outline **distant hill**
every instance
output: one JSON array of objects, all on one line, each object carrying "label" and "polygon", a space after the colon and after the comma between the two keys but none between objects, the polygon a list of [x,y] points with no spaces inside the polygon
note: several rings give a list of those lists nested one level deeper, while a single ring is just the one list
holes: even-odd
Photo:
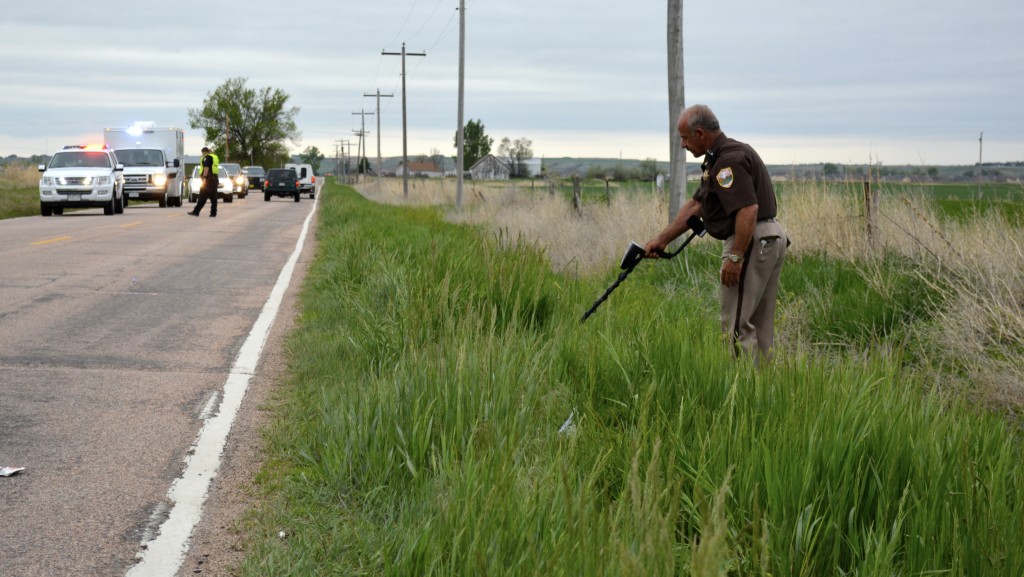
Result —
[{"label": "distant hill", "polygon": [[[934,166],[913,165],[871,166],[870,171],[873,180],[895,181],[950,182],[976,182],[980,179],[989,182],[1024,182],[1024,162],[1013,163],[972,165]],[[635,171],[644,160],[640,159],[555,157],[543,159],[544,170],[549,174],[561,177],[582,176],[627,171]],[[768,165],[769,171],[775,179],[819,179],[852,180],[866,178],[869,169],[864,165],[846,165],[835,163],[818,163],[814,164]],[[385,173],[396,171],[401,164],[401,156],[382,158],[382,169]],[[690,179],[699,177],[700,162],[690,159],[687,163],[687,172]],[[321,172],[335,172],[334,158],[325,158],[321,165]],[[454,159],[445,156],[445,171],[454,172]],[[668,174],[670,165],[666,162],[657,162],[659,173]],[[410,155],[410,162],[422,160],[422,155]],[[375,168],[376,158],[370,158],[370,165]]]}]

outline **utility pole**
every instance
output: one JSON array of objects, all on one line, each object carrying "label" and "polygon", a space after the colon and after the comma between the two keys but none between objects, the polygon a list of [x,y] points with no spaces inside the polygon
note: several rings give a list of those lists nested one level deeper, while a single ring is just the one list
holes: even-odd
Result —
[{"label": "utility pole", "polygon": [[[377,192],[380,193],[380,182],[382,171],[381,146],[380,147],[381,133],[380,124],[381,120],[380,101],[380,97],[393,97],[393,94],[382,95],[378,87],[375,95],[376,97],[376,105],[377,135],[377,176],[376,180],[377,184]],[[374,95],[364,93],[364,97],[369,97]]]},{"label": "utility pole", "polygon": [[456,164],[457,180],[457,188],[456,203],[457,209],[461,209],[463,201],[464,148],[464,80],[465,58],[465,0],[460,0],[459,9],[460,25],[459,48],[458,98],[458,105],[457,120],[458,124],[457,133],[457,160]]},{"label": "utility pole", "polygon": [[403,124],[403,193],[405,198],[408,198],[408,171],[407,132],[407,116],[406,93],[406,69],[405,62],[406,56],[426,56],[426,53],[410,53],[406,51],[405,43],[403,41],[402,48],[400,53],[382,51],[382,55],[400,55],[402,58],[402,102]]},{"label": "utility pole", "polygon": [[360,112],[353,112],[352,115],[361,115],[361,130],[357,133],[360,138],[359,148],[362,152],[357,161],[357,181],[359,172],[363,168],[362,163],[363,158],[366,154],[365,146],[363,143],[363,138],[366,133],[365,128],[365,115],[374,115],[374,112],[365,112],[365,110],[361,110]]},{"label": "utility pole", "polygon": [[343,141],[339,139],[335,141],[336,155],[336,165],[335,172],[340,174],[336,174],[336,179],[338,179],[340,175],[343,175],[342,167],[340,162],[340,158],[342,150],[342,146]]},{"label": "utility pole", "polygon": [[[343,139],[338,141],[342,148],[342,157],[344,161],[342,168],[342,172],[344,177],[345,184],[348,184],[348,164],[350,156],[350,152],[351,140]],[[346,145],[348,149],[346,153]]]},{"label": "utility pole", "polygon": [[670,177],[669,207],[667,221],[671,224],[680,209],[687,194],[686,154],[681,147],[681,138],[676,127],[676,123],[685,105],[684,61],[683,54],[683,0],[668,0],[667,21],[669,116]]},{"label": "utility pole", "polygon": [[978,179],[978,198],[981,199],[982,195],[982,188],[983,174],[984,170],[982,164],[983,131],[979,135],[979,153],[978,170],[979,174]]},{"label": "utility pole", "polygon": [[356,181],[359,182],[359,177],[360,171],[364,168],[361,161],[365,160],[365,151],[364,136],[368,133],[364,130],[353,130],[352,133],[359,137],[357,144],[357,156]]}]

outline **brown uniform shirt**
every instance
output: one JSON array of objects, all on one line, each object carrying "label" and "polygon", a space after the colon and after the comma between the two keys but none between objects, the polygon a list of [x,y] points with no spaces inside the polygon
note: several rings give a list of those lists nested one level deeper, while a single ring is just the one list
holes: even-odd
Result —
[{"label": "brown uniform shirt", "polygon": [[701,182],[693,198],[702,204],[702,215],[708,234],[723,241],[735,233],[735,214],[739,209],[756,204],[758,208],[757,221],[777,216],[776,198],[767,168],[754,149],[746,144],[727,137],[722,133],[709,149],[701,166],[702,174]]}]

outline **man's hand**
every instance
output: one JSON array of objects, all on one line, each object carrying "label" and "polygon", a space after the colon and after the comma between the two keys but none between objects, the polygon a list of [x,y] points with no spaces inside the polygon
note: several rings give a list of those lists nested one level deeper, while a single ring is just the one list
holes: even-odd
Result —
[{"label": "man's hand", "polygon": [[728,259],[723,259],[723,263],[720,274],[722,284],[727,287],[732,287],[738,285],[743,264],[742,261],[735,263]]},{"label": "man's hand", "polygon": [[668,244],[657,238],[650,241],[644,246],[645,258],[660,258],[659,253],[664,251]]}]

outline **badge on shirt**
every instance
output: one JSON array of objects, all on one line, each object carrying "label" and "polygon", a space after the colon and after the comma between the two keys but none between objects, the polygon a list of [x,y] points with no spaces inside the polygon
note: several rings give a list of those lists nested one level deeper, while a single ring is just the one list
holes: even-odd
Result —
[{"label": "badge on shirt", "polygon": [[725,167],[718,172],[716,176],[716,180],[721,187],[727,189],[731,187],[734,181],[734,176],[731,167]]}]

